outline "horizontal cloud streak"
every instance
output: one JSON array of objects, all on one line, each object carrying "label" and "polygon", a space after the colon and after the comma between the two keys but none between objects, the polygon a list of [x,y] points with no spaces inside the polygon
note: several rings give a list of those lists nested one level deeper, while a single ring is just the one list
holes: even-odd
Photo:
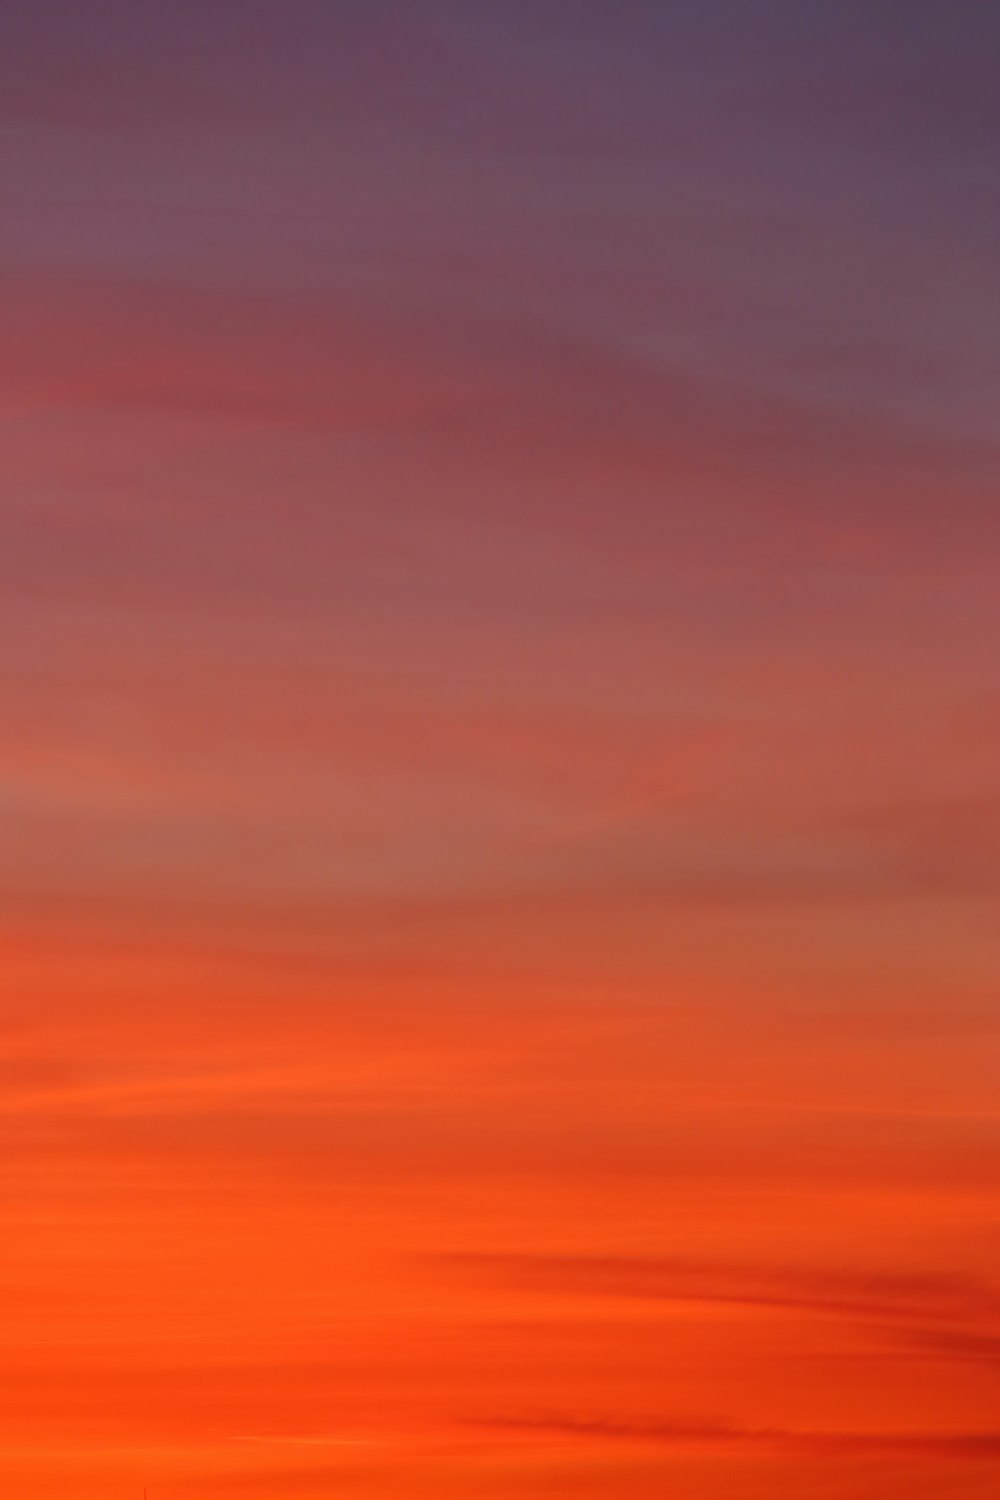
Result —
[{"label": "horizontal cloud streak", "polygon": [[1000,1456],[1000,1431],[948,1432],[805,1432],[777,1429],[748,1430],[721,1424],[664,1420],[628,1423],[581,1418],[540,1417],[536,1418],[488,1419],[473,1426],[545,1437],[661,1444],[671,1446],[743,1447],[833,1458],[905,1455],[915,1457],[992,1461]]},{"label": "horizontal cloud streak", "polygon": [[992,1287],[964,1276],[827,1270],[807,1267],[756,1267],[734,1263],[661,1258],[645,1259],[482,1254],[450,1257],[446,1264],[505,1284],[546,1294],[732,1304],[859,1317],[906,1319],[916,1312],[948,1319],[1000,1317],[1000,1294]]}]

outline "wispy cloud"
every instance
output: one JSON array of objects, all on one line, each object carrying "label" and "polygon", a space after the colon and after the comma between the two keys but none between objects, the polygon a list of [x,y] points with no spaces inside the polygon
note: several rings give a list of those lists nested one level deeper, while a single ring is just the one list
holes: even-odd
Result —
[{"label": "wispy cloud", "polygon": [[1000,1429],[965,1431],[832,1431],[744,1427],[722,1423],[666,1419],[620,1421],[602,1418],[549,1416],[472,1419],[468,1424],[477,1428],[557,1439],[574,1439],[645,1444],[757,1449],[833,1458],[874,1455],[993,1460],[1000,1456]]},{"label": "wispy cloud", "polygon": [[800,1266],[758,1266],[724,1261],[654,1258],[483,1254],[444,1257],[446,1265],[519,1289],[572,1296],[728,1304],[875,1318],[905,1318],[919,1312],[944,1319],[1000,1315],[1000,1296],[991,1285],[963,1275],[823,1269]]}]

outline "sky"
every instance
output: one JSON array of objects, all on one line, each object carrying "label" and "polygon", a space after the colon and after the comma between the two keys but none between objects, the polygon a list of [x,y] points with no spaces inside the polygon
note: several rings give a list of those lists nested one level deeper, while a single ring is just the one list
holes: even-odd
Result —
[{"label": "sky", "polygon": [[27,1500],[292,1500],[341,1494],[375,1500],[990,1500],[1000,1469],[1000,677],[1000,298],[1000,14],[967,0],[0,0],[0,1304],[0,1486]]}]

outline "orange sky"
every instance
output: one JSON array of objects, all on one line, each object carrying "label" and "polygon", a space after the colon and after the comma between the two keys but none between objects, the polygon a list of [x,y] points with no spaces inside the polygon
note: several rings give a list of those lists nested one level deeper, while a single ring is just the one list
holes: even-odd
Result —
[{"label": "orange sky", "polygon": [[991,194],[1000,123],[990,69],[1000,30],[988,7],[730,0],[378,3],[53,0],[0,22],[0,71],[13,224],[0,250],[0,1230],[0,1491],[22,1500],[257,1500],[336,1495],[405,1500],[995,1500],[1000,1472],[1000,805],[996,230]]}]

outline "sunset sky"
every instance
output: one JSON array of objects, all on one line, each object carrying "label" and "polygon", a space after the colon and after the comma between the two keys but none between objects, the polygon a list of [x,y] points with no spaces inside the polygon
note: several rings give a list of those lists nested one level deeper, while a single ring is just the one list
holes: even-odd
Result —
[{"label": "sunset sky", "polygon": [[0,1492],[17,1500],[460,1500],[997,1500],[1000,1466],[1000,6],[972,0],[0,0]]}]

